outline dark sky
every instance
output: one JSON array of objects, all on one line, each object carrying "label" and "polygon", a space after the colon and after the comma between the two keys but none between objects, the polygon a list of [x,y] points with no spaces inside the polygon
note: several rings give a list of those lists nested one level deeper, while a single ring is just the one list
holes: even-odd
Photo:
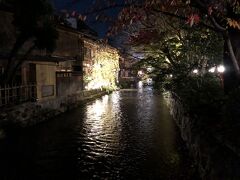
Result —
[{"label": "dark sky", "polygon": [[[56,10],[58,11],[62,10],[75,11],[79,13],[83,13],[88,11],[91,7],[93,4],[95,0],[51,0],[54,4]],[[95,20],[95,15],[88,15],[87,18],[86,23],[93,29],[98,32],[99,36],[99,37],[103,38],[105,35],[110,25],[110,23],[105,23],[99,22]],[[112,9],[108,11],[107,10],[107,14],[113,17],[116,17],[119,10],[120,9]]]}]

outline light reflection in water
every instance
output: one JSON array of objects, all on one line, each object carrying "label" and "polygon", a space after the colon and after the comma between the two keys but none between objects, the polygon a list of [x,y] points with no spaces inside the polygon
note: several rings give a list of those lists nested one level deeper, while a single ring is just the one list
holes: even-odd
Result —
[{"label": "light reflection in water", "polygon": [[98,159],[107,156],[114,156],[118,154],[119,142],[119,134],[121,126],[119,119],[121,117],[120,106],[119,104],[120,96],[117,92],[109,96],[110,95],[106,95],[99,100],[97,100],[93,103],[88,105],[86,111],[85,118],[85,122],[83,122],[83,128],[81,133],[83,137],[83,145],[87,149],[82,149],[87,155],[87,157],[94,159]]},{"label": "light reflection in water", "polygon": [[[166,109],[163,109],[163,105],[152,91],[151,87],[137,91],[114,92],[113,94],[105,96],[101,99],[94,102],[95,103],[88,104],[85,115],[81,134],[82,138],[81,141],[82,147],[80,150],[81,158],[79,158],[80,166],[84,166],[83,172],[90,172],[96,175],[96,177],[103,177],[103,172],[112,174],[119,175],[119,171],[124,171],[130,174],[135,173],[137,167],[140,168],[142,162],[149,161],[153,161],[156,166],[171,166],[172,163],[176,164],[179,162],[177,158],[173,158],[176,153],[175,152],[174,128],[170,117],[168,114]],[[164,154],[164,158],[156,163],[154,158],[148,157],[151,154]],[[104,171],[102,172],[92,171],[99,163],[104,166]],[[159,113],[163,116],[165,120],[157,121],[160,118]],[[127,110],[122,101],[124,97],[124,103],[128,103]],[[120,165],[113,165],[113,163],[117,163],[118,161]],[[126,169],[124,168],[124,164],[126,164]]]},{"label": "light reflection in water", "polygon": [[[195,178],[185,178],[190,166],[188,159],[180,153],[179,149],[182,145],[172,120],[162,98],[149,87],[138,90],[131,90],[115,92],[110,95],[107,95],[95,101],[87,103],[82,107],[57,118],[32,130],[28,131],[24,129],[22,135],[17,134],[13,141],[10,139],[5,146],[0,146],[3,171],[0,174],[0,179],[7,179],[2,177],[15,174],[17,178],[8,178],[13,180],[23,176],[23,179],[70,179],[72,180],[79,179],[178,179],[182,175],[180,179],[190,180]],[[32,172],[31,178],[22,175],[26,172]],[[12,173],[12,169],[18,169],[17,173]],[[9,171],[3,170],[7,167],[11,167]]]},{"label": "light reflection in water", "polygon": [[87,128],[88,128],[87,132],[90,132],[90,136],[92,132],[93,133],[96,133],[101,132],[104,124],[104,118],[102,118],[104,112],[107,110],[108,96],[105,96],[101,99],[103,100],[95,100],[97,101],[93,104],[87,107],[86,118],[86,119],[85,123],[88,124]]}]

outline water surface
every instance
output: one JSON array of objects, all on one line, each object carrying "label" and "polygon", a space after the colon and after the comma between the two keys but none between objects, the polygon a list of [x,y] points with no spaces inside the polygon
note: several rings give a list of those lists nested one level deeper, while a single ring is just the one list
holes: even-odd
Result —
[{"label": "water surface", "polygon": [[28,128],[9,133],[6,139],[0,143],[0,179],[8,180],[29,179],[53,180],[62,179],[70,180],[81,179],[161,179],[166,180],[170,179],[174,180],[183,179],[189,180],[196,179],[192,162],[180,137],[180,135],[171,117],[164,101],[161,95],[149,88],[144,89],[127,91],[118,91],[86,104],[74,110],[70,111],[55,118],[50,121]]}]

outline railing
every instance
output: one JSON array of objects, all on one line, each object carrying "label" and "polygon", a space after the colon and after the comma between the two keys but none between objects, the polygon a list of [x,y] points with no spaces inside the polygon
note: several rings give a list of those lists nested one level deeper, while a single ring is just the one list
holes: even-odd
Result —
[{"label": "railing", "polygon": [[134,76],[123,76],[125,77],[120,77],[121,80],[136,80],[138,78]]},{"label": "railing", "polygon": [[0,86],[0,107],[15,105],[25,102],[30,101],[35,101],[36,99],[36,85],[24,85],[14,86],[6,85],[4,86]]}]

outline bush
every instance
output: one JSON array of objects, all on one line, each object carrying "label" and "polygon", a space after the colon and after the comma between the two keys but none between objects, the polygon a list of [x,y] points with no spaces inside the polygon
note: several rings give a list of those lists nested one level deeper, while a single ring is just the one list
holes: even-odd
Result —
[{"label": "bush", "polygon": [[222,116],[224,105],[226,100],[226,96],[224,95],[224,91],[221,85],[220,79],[216,76],[211,74],[204,74],[206,75],[198,76],[189,76],[182,79],[175,78],[167,84],[167,88],[176,93],[180,98],[185,106],[185,109],[191,114],[197,115],[202,117],[204,117],[200,119],[213,119],[211,120],[218,118]]}]

